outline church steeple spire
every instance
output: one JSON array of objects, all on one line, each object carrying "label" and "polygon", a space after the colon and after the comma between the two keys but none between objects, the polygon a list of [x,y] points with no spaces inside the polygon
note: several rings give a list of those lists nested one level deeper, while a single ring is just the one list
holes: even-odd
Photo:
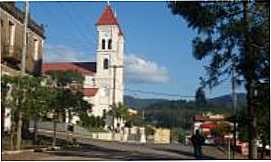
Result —
[{"label": "church steeple spire", "polygon": [[107,0],[107,4],[105,8],[101,17],[99,18],[97,23],[95,24],[100,25],[119,25],[119,24],[116,17],[115,16],[115,15],[109,2]]}]

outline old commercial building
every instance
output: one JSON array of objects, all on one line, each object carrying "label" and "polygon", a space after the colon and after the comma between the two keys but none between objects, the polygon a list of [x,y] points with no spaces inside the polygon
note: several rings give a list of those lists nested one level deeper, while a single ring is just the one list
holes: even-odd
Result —
[{"label": "old commercial building", "polygon": [[[21,65],[22,54],[24,35],[24,12],[15,6],[15,2],[0,2],[0,6],[1,32],[1,45],[0,43],[1,49],[1,74],[5,74],[12,75],[19,72]],[[43,45],[45,37],[44,34],[44,29],[42,25],[38,25],[35,21],[32,20],[30,14],[29,16],[27,34],[27,42],[26,65],[26,73],[37,75],[41,73],[42,57]]]},{"label": "old commercial building", "polygon": [[[1,35],[0,40],[1,54],[1,75],[10,75],[12,76],[20,74],[22,54],[23,47],[24,33],[24,13],[20,9],[15,6],[15,2],[0,2],[0,17],[1,23],[0,30]],[[41,74],[42,57],[43,45],[45,37],[44,34],[44,28],[32,20],[29,14],[27,33],[27,37],[26,66],[26,73],[33,75],[37,75]],[[11,110],[8,108],[1,108],[1,117],[2,123],[1,127],[6,131],[10,130],[11,122],[11,118],[9,114]]]}]

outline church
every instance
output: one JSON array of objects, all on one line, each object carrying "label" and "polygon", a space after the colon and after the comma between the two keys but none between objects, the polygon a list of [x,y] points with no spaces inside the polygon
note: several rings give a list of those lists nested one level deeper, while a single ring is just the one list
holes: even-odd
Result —
[{"label": "church", "polygon": [[96,24],[98,40],[97,38],[96,62],[67,62],[45,63],[43,64],[42,69],[43,74],[45,74],[49,71],[57,70],[58,71],[74,71],[80,73],[84,78],[83,91],[85,100],[92,104],[92,106],[90,114],[96,116],[102,117],[104,113],[105,113],[111,109],[113,104],[123,103],[123,93],[124,83],[123,72],[124,68],[123,64],[124,56],[124,36],[117,19],[115,14],[113,12],[111,5],[107,4],[101,16],[98,20]]}]

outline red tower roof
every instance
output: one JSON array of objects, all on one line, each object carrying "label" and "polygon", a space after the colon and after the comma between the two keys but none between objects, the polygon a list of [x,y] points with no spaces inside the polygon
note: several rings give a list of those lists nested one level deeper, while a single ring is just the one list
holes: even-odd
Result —
[{"label": "red tower roof", "polygon": [[119,35],[123,35],[123,33],[117,20],[117,18],[116,18],[110,5],[106,5],[106,6],[103,12],[102,16],[101,16],[96,24],[97,25],[117,25],[119,29]]},{"label": "red tower roof", "polygon": [[114,15],[113,11],[110,5],[106,5],[106,7],[104,11],[103,12],[102,16],[101,16],[96,24],[97,25],[119,25],[117,20],[115,16]]}]

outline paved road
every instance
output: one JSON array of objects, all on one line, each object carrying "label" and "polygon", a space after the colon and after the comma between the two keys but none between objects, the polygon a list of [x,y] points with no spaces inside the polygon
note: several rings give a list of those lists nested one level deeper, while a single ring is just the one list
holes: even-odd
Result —
[{"label": "paved road", "polygon": [[[73,154],[71,153],[82,155],[82,153],[85,155],[95,155],[95,157],[103,158],[116,159],[133,160],[162,159],[194,159],[192,152],[192,148],[189,146],[185,146],[174,148],[171,145],[171,149],[181,149],[183,153],[175,152],[164,146],[168,146],[166,145],[142,144],[114,142],[111,142],[96,140],[86,137],[78,136],[74,136],[78,142],[84,146],[81,150],[74,150],[73,152],[69,152],[69,154]],[[66,139],[67,137],[65,133],[60,133],[56,134],[59,139]],[[38,131],[42,134],[48,136],[52,136],[51,132],[45,131]],[[61,153],[56,153],[59,154],[63,155],[62,151]],[[169,149],[170,150],[166,150],[166,148]]]},{"label": "paved road", "polygon": [[[40,153],[33,152],[29,152],[19,153],[15,155],[4,155],[2,160],[175,160],[190,159],[194,159],[190,147],[179,145],[158,145],[156,146],[147,144],[145,145],[123,144],[112,142],[114,143],[105,143],[103,142],[99,143],[95,142],[95,145],[83,145],[79,148],[70,150],[48,151]],[[184,148],[181,150],[175,150],[171,148],[178,147]]]},{"label": "paved road", "polygon": [[[80,148],[66,150],[52,151],[48,151],[40,153],[31,152],[27,152],[14,155],[4,155],[2,160],[182,160],[186,159],[187,160],[194,159],[193,155],[193,151],[191,146],[187,146],[180,144],[135,144],[127,143],[113,142],[99,141],[87,138],[83,138],[77,137],[77,142],[80,143]],[[226,158],[225,154],[214,147],[208,146],[203,146],[204,159],[224,159]],[[63,134],[58,134],[58,138],[64,139],[67,137]],[[49,132],[46,136],[51,136]],[[46,135],[46,131],[42,134]]]},{"label": "paved road", "polygon": [[[187,160],[194,159],[192,152],[192,148],[189,146],[185,146],[181,144],[158,145],[152,144],[125,144],[114,142],[89,141],[90,144],[81,144],[79,148],[66,150],[52,151],[48,151],[40,153],[32,152],[27,152],[21,153],[14,155],[4,155],[2,160],[182,160],[186,159]],[[204,159],[214,159],[219,158],[219,153],[216,157],[205,156]]]}]

